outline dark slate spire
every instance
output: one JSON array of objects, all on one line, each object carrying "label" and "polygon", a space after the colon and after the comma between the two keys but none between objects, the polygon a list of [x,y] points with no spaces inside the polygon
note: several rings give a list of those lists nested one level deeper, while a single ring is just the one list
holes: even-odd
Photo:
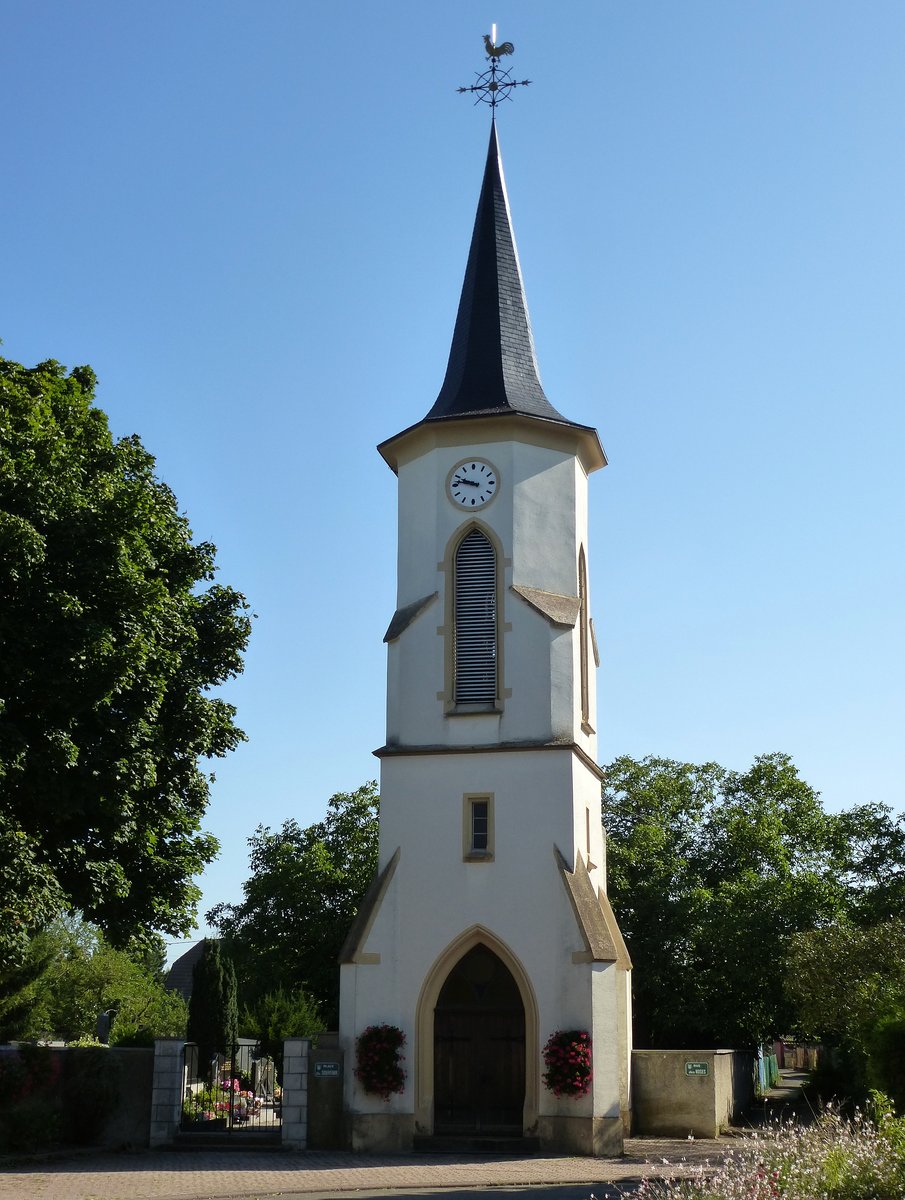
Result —
[{"label": "dark slate spire", "polygon": [[508,204],[494,123],[492,127],[481,193],[445,380],[437,399],[425,420],[429,421],[512,412],[562,422],[567,420],[549,404],[541,385]]}]

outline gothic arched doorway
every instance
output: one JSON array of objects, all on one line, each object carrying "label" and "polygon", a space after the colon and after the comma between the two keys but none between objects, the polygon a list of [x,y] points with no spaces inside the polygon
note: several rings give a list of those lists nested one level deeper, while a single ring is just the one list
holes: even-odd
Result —
[{"label": "gothic arched doorway", "polygon": [[501,959],[485,945],[478,944],[466,953],[451,970],[439,994],[434,1012],[434,1132],[439,1134],[474,1133],[522,1133],[525,1092],[525,1010],[516,980]]}]

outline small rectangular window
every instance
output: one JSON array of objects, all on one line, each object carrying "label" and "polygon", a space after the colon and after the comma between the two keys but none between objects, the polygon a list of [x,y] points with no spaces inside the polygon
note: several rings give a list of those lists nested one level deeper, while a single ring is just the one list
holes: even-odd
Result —
[{"label": "small rectangular window", "polygon": [[466,861],[492,861],[494,852],[493,809],[493,796],[486,794],[465,796],[463,807],[463,856]]},{"label": "small rectangular window", "polygon": [[488,847],[488,825],[489,817],[487,800],[474,800],[472,804],[471,816],[472,820],[472,851],[486,851]]}]

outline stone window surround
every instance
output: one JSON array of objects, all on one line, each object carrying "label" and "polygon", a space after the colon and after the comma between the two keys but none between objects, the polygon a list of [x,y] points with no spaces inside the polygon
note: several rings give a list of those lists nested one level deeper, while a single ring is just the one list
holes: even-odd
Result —
[{"label": "stone window surround", "polygon": [[[504,620],[504,576],[507,569],[511,570],[512,560],[504,556],[499,537],[491,527],[479,519],[473,518],[456,529],[448,541],[443,560],[437,564],[438,571],[445,576],[444,594],[445,600],[444,623],[437,626],[436,633],[444,638],[444,690],[437,693],[437,699],[443,703],[446,716],[497,714],[503,710],[505,700],[511,696],[511,689],[503,689],[504,669],[504,634],[511,631],[512,625]],[[497,699],[492,704],[458,704],[455,699],[455,559],[458,548],[464,538],[475,528],[487,538],[494,550],[496,563],[497,667]]]},{"label": "stone window surround", "polygon": [[[495,854],[494,793],[485,792],[463,794],[462,822],[463,844],[463,861],[472,863],[494,862]],[[475,805],[480,803],[485,804],[487,828],[486,833],[487,848],[479,849],[474,847],[474,829]]]}]

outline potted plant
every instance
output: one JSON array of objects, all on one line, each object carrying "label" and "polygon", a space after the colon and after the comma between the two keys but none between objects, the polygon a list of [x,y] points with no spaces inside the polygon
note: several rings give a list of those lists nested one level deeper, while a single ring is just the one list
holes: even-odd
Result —
[{"label": "potted plant", "polygon": [[387,1102],[393,1093],[403,1093],[406,1073],[402,1066],[405,1057],[401,1052],[407,1038],[400,1028],[388,1024],[368,1026],[356,1040],[356,1062],[355,1075],[365,1092],[379,1096]]},{"label": "potted plant", "polygon": [[556,1030],[548,1039],[544,1047],[543,1056],[546,1069],[543,1075],[544,1084],[556,1096],[580,1097],[589,1093],[592,1076],[592,1046],[590,1034],[583,1030]]}]

